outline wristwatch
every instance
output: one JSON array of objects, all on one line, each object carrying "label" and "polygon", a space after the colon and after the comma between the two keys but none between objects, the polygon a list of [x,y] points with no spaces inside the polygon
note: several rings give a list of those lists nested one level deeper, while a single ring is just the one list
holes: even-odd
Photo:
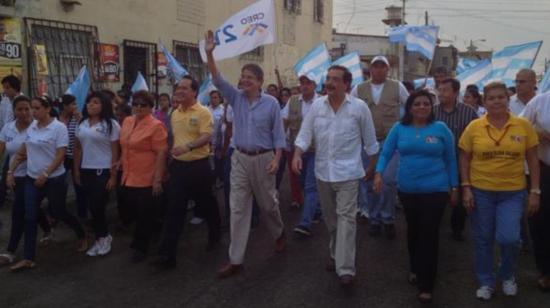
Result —
[{"label": "wristwatch", "polygon": [[539,189],[530,189],[530,193],[532,194],[541,195],[541,190]]}]

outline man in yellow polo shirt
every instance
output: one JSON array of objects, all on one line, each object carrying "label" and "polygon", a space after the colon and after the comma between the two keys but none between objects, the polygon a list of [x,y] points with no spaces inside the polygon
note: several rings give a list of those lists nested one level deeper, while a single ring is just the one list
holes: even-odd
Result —
[{"label": "man in yellow polo shirt", "polygon": [[194,200],[199,211],[203,214],[209,229],[207,250],[214,248],[219,244],[220,236],[220,219],[218,206],[212,190],[213,174],[208,160],[210,152],[209,144],[213,128],[213,120],[211,114],[207,108],[199,104],[196,99],[199,87],[198,82],[189,76],[185,76],[176,86],[173,99],[178,102],[180,106],[171,114],[171,124],[173,136],[173,146],[170,152],[172,160],[168,168],[170,176],[168,194],[169,202],[165,224],[164,232],[159,251],[160,258],[155,262],[158,267],[166,269],[174,268],[176,264],[177,243],[184,226],[188,200]]}]

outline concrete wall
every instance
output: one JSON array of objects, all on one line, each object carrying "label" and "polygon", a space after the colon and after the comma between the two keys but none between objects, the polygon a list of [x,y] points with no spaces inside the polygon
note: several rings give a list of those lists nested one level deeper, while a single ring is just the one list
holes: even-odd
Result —
[{"label": "concrete wall", "polygon": [[[172,52],[172,41],[175,40],[197,44],[207,29],[215,28],[237,11],[254,2],[253,0],[79,0],[83,5],[78,5],[68,12],[64,10],[59,0],[17,0],[15,10],[0,13],[18,17],[30,17],[97,26],[100,42],[121,45],[124,39],[157,43],[160,39],[168,49]],[[267,83],[275,81],[274,68],[278,66],[284,81],[296,83],[292,68],[299,58],[319,42],[330,42],[332,27],[332,0],[324,0],[324,23],[313,22],[313,1],[309,0],[302,1],[301,14],[293,16],[283,9],[283,0],[275,0],[277,9],[278,41],[275,45],[265,46],[263,59],[256,61],[264,67]],[[220,68],[231,81],[235,82],[238,78],[241,65],[250,61],[237,58],[220,61]],[[165,79],[159,82],[159,92],[169,89]],[[107,83],[108,88],[119,89],[122,83]],[[124,53],[121,47],[120,53],[121,69],[124,62]]]}]

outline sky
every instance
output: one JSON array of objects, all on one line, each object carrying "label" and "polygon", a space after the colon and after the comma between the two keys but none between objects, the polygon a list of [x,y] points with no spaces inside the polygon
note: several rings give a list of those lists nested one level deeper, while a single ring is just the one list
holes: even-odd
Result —
[{"label": "sky", "polygon": [[[441,46],[452,44],[462,51],[470,44],[470,39],[481,50],[499,50],[506,46],[541,40],[544,42],[533,67],[537,73],[542,73],[544,69],[545,58],[550,61],[550,0],[406,0],[405,9],[405,19],[408,24],[421,25],[425,23],[424,12],[428,11],[429,23],[440,26],[439,36],[442,41]],[[338,32],[379,35],[385,35],[387,27],[381,20],[386,17],[385,7],[392,5],[401,6],[403,1],[395,0],[333,0],[333,26]]]}]

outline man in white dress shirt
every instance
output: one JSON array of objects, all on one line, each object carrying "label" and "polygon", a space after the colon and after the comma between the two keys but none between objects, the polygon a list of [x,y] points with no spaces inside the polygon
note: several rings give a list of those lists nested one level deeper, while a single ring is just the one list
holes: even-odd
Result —
[{"label": "man in white dress shirt", "polygon": [[[363,101],[346,94],[351,85],[352,75],[344,66],[332,66],[328,71],[325,84],[328,95],[317,99],[312,105],[303,122],[295,143],[295,149],[293,161],[293,171],[302,172],[302,155],[313,144],[316,152],[315,159],[315,173],[317,180],[318,193],[325,221],[330,234],[330,249],[331,263],[327,266],[327,270],[336,271],[343,286],[352,286],[355,273],[356,218],[359,180],[365,176],[365,170],[357,167],[362,165],[361,153],[363,146],[368,155],[373,156],[377,154],[379,148],[372,118],[368,106]],[[372,166],[376,159],[371,159]]]},{"label": "man in white dress shirt", "polygon": [[516,82],[516,94],[511,97],[509,105],[510,110],[513,114],[517,116],[522,113],[525,107],[529,101],[535,97],[536,93],[536,84],[537,86],[536,74],[533,70],[529,69],[521,69],[516,75],[515,84]]}]

